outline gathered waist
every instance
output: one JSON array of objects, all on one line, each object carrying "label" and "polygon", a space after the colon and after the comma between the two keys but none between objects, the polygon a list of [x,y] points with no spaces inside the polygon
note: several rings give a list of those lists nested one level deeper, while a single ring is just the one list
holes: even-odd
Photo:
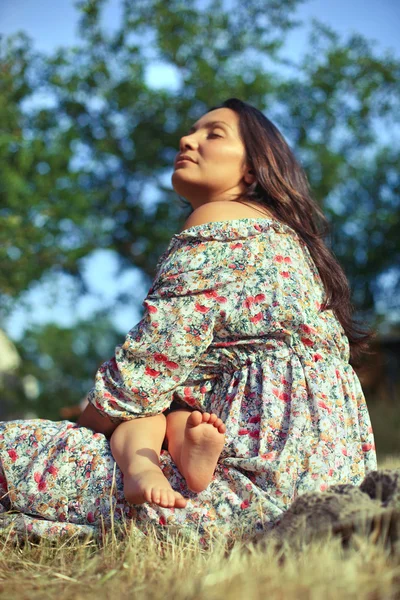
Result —
[{"label": "gathered waist", "polygon": [[208,358],[217,365],[224,369],[237,370],[251,364],[272,360],[290,360],[296,355],[302,363],[335,362],[348,363],[348,356],[344,356],[336,345],[325,341],[305,339],[295,335],[287,335],[265,338],[243,339],[232,341],[213,341],[207,351]]}]

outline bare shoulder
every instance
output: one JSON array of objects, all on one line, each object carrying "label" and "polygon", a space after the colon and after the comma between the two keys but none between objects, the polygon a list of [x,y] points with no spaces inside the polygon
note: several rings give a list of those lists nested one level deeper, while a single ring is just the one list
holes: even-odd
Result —
[{"label": "bare shoulder", "polygon": [[271,216],[262,206],[254,207],[237,202],[229,201],[219,201],[215,202],[210,202],[200,206],[193,211],[186,220],[180,232],[191,227],[217,221],[226,221],[243,218],[263,218]]}]

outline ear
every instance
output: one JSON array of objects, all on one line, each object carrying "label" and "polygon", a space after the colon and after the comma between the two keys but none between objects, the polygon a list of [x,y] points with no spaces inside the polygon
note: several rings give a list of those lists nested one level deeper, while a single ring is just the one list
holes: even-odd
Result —
[{"label": "ear", "polygon": [[247,167],[244,173],[244,180],[247,185],[248,185],[252,184],[255,180],[255,177],[254,172],[252,169],[248,168]]}]

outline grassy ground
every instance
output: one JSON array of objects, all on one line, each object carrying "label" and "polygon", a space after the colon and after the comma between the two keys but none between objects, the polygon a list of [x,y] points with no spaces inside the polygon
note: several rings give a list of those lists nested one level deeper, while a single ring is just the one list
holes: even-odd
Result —
[{"label": "grassy ground", "polygon": [[[368,538],[354,537],[349,549],[343,549],[339,539],[332,537],[305,547],[297,554],[286,547],[284,558],[270,547],[263,549],[238,541],[228,553],[223,542],[217,540],[211,549],[205,550],[186,541],[161,542],[150,532],[146,539],[133,527],[124,541],[119,541],[111,534],[100,549],[94,542],[76,542],[60,543],[58,547],[45,542],[15,547],[1,540],[0,599],[55,598],[60,600],[88,598],[122,600],[126,598],[142,599],[207,600],[222,598],[226,600],[305,599],[328,599],[387,600],[400,598],[400,553],[391,554],[381,545],[374,545]],[[400,467],[400,457],[387,457],[378,468]]]}]

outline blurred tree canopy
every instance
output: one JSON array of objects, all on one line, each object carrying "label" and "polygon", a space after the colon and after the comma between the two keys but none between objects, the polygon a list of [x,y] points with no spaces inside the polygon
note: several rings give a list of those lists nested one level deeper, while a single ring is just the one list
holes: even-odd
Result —
[{"label": "blurred tree canopy", "polygon": [[[388,308],[395,306],[400,286],[400,246],[398,233],[400,222],[400,144],[379,139],[380,130],[388,136],[400,121],[400,62],[389,55],[377,56],[371,42],[356,34],[344,42],[329,28],[314,20],[309,52],[296,63],[282,57],[286,34],[301,23],[292,18],[302,0],[231,0],[229,10],[221,0],[213,0],[201,8],[192,0],[183,3],[176,0],[121,0],[122,18],[119,28],[107,34],[100,23],[105,0],[78,1],[80,46],[57,49],[52,56],[36,52],[29,37],[22,33],[0,41],[0,309],[4,317],[14,301],[33,283],[59,272],[70,274],[80,283],[80,294],[85,292],[81,260],[99,247],[116,251],[122,269],[137,266],[151,282],[160,255],[187,215],[168,181],[181,136],[209,107],[233,96],[247,101],[263,111],[283,132],[306,171],[315,196],[332,224],[331,246],[349,277],[357,310],[374,315],[379,276],[391,271],[397,279],[392,298],[386,298]],[[180,84],[170,89],[153,89],[146,83],[146,70],[151,61],[160,61],[173,70]],[[41,335],[53,349],[51,328],[44,328]],[[152,207],[145,203],[151,186],[155,199]],[[63,355],[64,372],[68,372],[68,359]],[[81,370],[76,376],[83,380],[86,376]]]},{"label": "blurred tree canopy", "polygon": [[78,321],[74,327],[61,327],[52,323],[27,329],[23,341],[16,343],[16,348],[23,360],[16,372],[5,378],[5,389],[2,393],[0,419],[4,418],[5,414],[10,414],[15,418],[21,418],[28,408],[39,416],[55,420],[60,420],[60,408],[77,404],[84,398],[94,383],[94,374],[99,366],[113,351],[121,336],[116,333],[107,315],[101,311],[88,321]]}]

